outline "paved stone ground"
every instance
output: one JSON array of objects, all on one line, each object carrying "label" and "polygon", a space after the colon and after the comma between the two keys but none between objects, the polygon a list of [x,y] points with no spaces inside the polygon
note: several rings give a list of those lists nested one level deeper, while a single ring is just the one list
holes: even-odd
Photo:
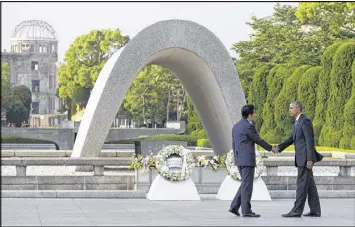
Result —
[{"label": "paved stone ground", "polygon": [[[152,201],[144,199],[7,199],[3,198],[1,208],[1,226],[19,226],[23,225],[30,226],[52,226],[79,225],[84,226],[88,225],[105,226],[109,225],[138,226],[142,225],[155,226],[160,225],[169,226],[173,225],[182,226],[202,226],[206,225],[215,226],[238,226],[236,225],[270,226],[355,226],[355,199],[321,199],[322,211],[322,217],[318,218],[309,218],[305,217],[297,218],[281,218],[281,214],[289,211],[294,201],[290,200],[256,201],[252,202],[252,207],[254,211],[261,214],[262,218],[249,218],[237,217],[227,211],[231,202],[208,199],[204,199],[200,201]],[[308,205],[306,204],[305,212],[308,212]]]}]

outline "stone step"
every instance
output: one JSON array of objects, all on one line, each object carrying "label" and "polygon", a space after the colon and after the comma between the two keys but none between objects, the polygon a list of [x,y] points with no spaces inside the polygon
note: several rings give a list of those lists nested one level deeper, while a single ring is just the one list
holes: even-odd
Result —
[{"label": "stone step", "polygon": [[[141,190],[99,190],[101,191],[93,190],[1,190],[1,198],[111,198],[122,199],[137,198],[146,199],[146,193]],[[355,192],[352,190],[344,190],[340,191],[334,190],[318,190],[319,196],[321,198],[355,198]],[[274,190],[270,190],[269,192],[272,199],[294,199],[296,191]],[[216,200],[216,194],[200,194],[201,199]]]},{"label": "stone step", "polygon": [[104,190],[100,191],[96,190],[1,190],[1,198],[119,198],[123,199],[134,198],[146,198],[145,192],[138,190]]}]

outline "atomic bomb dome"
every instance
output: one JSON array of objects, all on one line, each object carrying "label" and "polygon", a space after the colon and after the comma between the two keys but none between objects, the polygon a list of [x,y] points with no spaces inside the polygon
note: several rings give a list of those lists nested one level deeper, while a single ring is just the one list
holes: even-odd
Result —
[{"label": "atomic bomb dome", "polygon": [[57,39],[55,30],[54,30],[52,26],[47,23],[47,22],[39,20],[26,20],[17,25],[14,29],[12,35],[11,39],[14,40],[26,40],[30,39],[31,40],[36,39],[55,40]]}]

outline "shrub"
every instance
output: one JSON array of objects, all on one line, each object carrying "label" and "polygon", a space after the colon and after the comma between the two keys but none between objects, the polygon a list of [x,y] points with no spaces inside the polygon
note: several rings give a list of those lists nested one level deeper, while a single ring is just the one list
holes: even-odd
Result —
[{"label": "shrub", "polygon": [[208,138],[206,133],[204,129],[203,129],[199,131],[198,132],[198,137],[207,139]]},{"label": "shrub", "polygon": [[352,94],[351,96],[345,105],[343,117],[344,117],[343,135],[339,143],[339,147],[341,148],[350,149],[355,149],[355,97],[355,58],[352,65],[352,83],[353,85],[352,90]]},{"label": "shrub", "polygon": [[[330,86],[330,95],[326,113],[326,122],[321,132],[324,138],[324,145],[334,147],[339,147],[339,142],[343,134],[342,129],[344,125],[344,118],[343,113],[345,105],[351,95],[351,91],[352,87],[351,76],[352,64],[355,58],[355,42],[347,42],[341,45],[337,50],[334,56],[332,66]],[[326,129],[323,131],[324,127]]]},{"label": "shrub", "polygon": [[287,138],[291,132],[292,124],[292,119],[289,114],[289,106],[290,102],[297,99],[297,91],[299,82],[304,72],[308,70],[311,66],[307,65],[303,65],[295,69],[295,70],[283,85],[282,89],[275,101],[275,108],[274,117],[276,125],[276,130],[280,132],[280,136],[283,138]]},{"label": "shrub", "polygon": [[274,143],[281,141],[282,137],[282,133],[276,130],[276,123],[274,117],[275,108],[283,108],[281,107],[275,107],[275,100],[279,93],[282,87],[285,80],[291,75],[292,71],[284,65],[277,65],[272,69],[267,77],[267,82],[268,92],[266,100],[264,104],[263,111],[264,122],[261,128],[260,133],[262,137],[269,142]]},{"label": "shrub", "polygon": [[309,119],[313,120],[314,119],[316,103],[316,96],[318,80],[318,77],[321,70],[321,66],[316,66],[307,70],[302,76],[298,86],[298,99],[303,105],[304,110],[303,111],[309,118]]},{"label": "shrub", "polygon": [[126,140],[112,141],[105,142],[108,144],[134,144],[135,141],[146,140],[158,140],[177,141],[182,141],[187,142],[187,145],[190,146],[196,146],[197,144],[197,140],[200,138],[198,137],[187,135],[174,135],[162,134],[164,135],[160,135],[149,137],[139,138]]},{"label": "shrub", "polygon": [[319,139],[315,140],[315,144],[324,144],[323,136],[321,133],[322,128],[325,123],[326,111],[328,101],[329,97],[330,75],[332,68],[332,61],[334,54],[341,44],[340,42],[336,42],[330,46],[326,49],[322,56],[321,63],[322,70],[321,70],[318,81],[317,96],[315,115],[313,122],[314,128],[314,134]]},{"label": "shrub", "polygon": [[212,148],[210,141],[207,139],[198,139],[197,142],[197,146],[200,147],[205,147]]},{"label": "shrub", "polygon": [[257,112],[257,116],[255,120],[255,126],[257,131],[259,132],[261,127],[263,123],[263,106],[266,100],[267,95],[268,91],[266,81],[266,79],[269,73],[271,67],[269,66],[265,66],[258,68],[255,73],[254,73],[252,82],[250,86],[248,97],[248,103],[253,104]]}]

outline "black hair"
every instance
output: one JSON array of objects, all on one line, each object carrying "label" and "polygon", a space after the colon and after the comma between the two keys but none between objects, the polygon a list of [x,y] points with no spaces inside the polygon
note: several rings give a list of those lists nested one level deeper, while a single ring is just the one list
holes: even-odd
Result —
[{"label": "black hair", "polygon": [[249,104],[244,106],[243,106],[241,111],[243,119],[247,119],[249,115],[252,115],[253,114],[255,109],[254,106],[254,105]]}]

